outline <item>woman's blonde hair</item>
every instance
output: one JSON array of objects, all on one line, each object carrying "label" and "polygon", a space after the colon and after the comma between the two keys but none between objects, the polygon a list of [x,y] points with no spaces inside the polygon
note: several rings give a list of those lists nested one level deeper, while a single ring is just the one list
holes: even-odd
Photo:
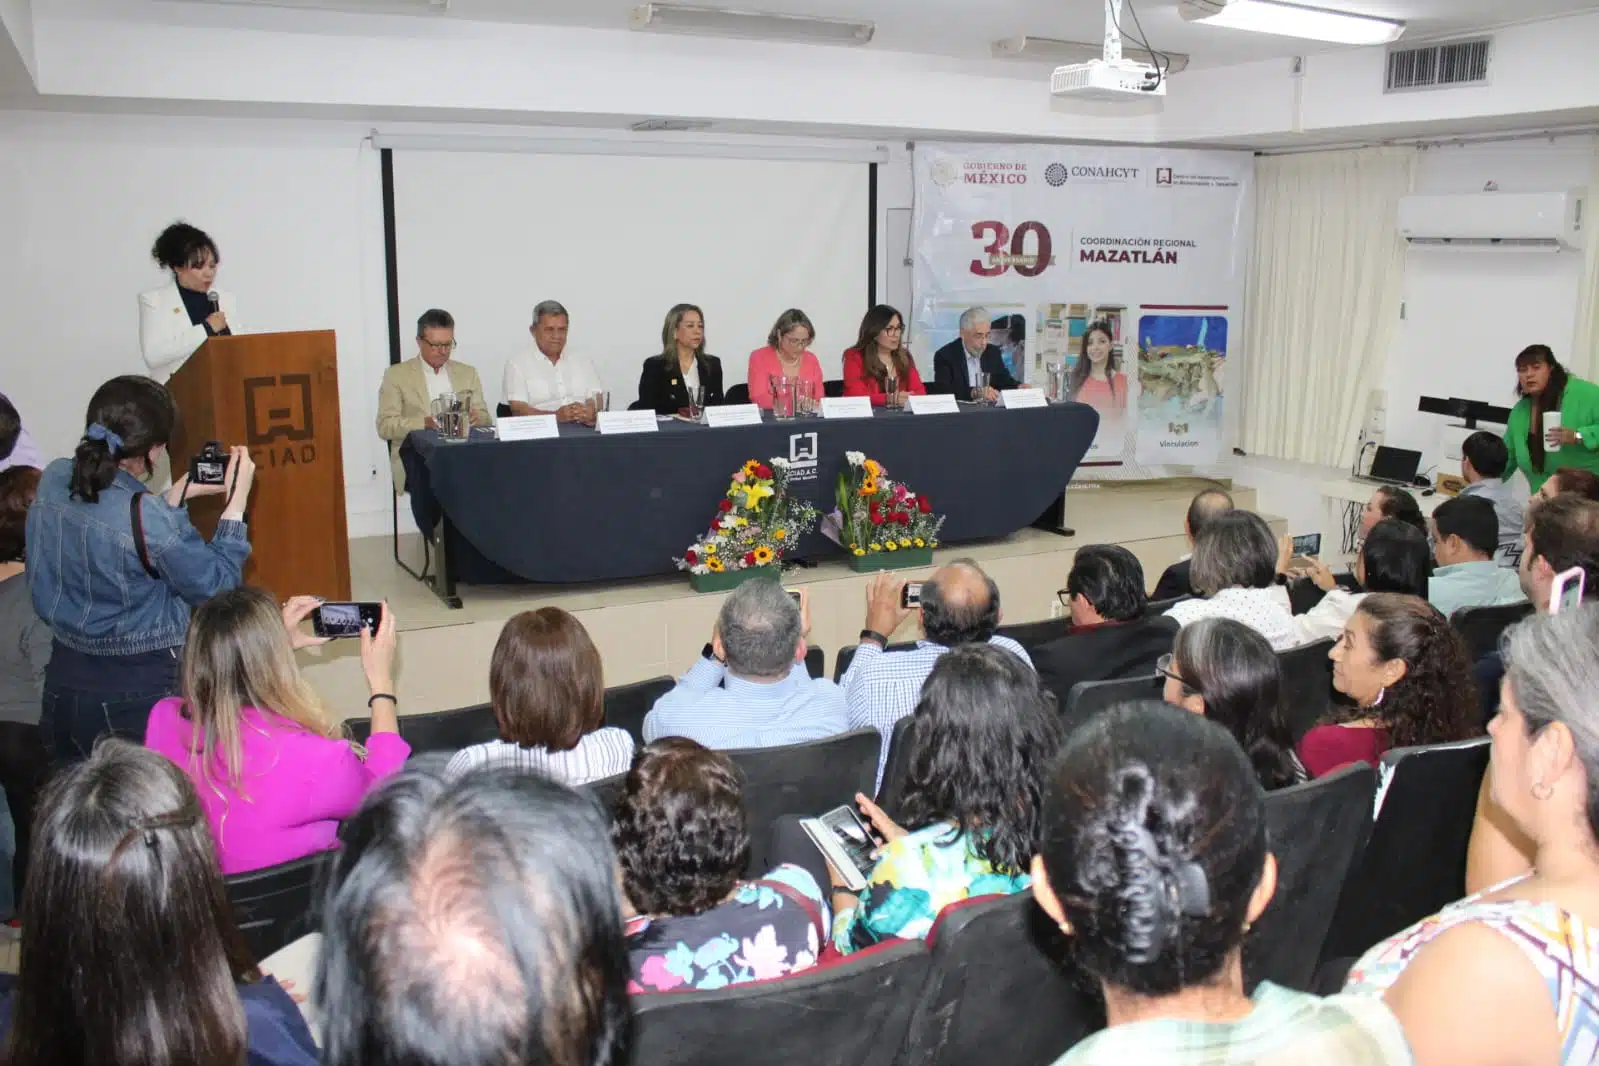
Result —
[{"label": "woman's blonde hair", "polygon": [[331,722],[313,690],[300,674],[278,605],[265,590],[242,586],[215,596],[194,610],[184,653],[182,680],[185,716],[192,722],[191,759],[208,781],[220,767],[229,786],[240,791],[243,777],[242,708],[249,706],[287,720],[316,735],[332,738],[340,735],[340,726]]}]

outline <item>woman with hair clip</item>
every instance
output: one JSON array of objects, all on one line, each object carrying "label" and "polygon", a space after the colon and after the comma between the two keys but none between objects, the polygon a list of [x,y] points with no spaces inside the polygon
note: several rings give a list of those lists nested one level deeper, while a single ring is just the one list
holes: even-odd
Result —
[{"label": "woman with hair clip", "polygon": [[808,348],[815,338],[815,331],[810,319],[801,309],[789,309],[779,316],[768,336],[767,345],[750,353],[746,378],[750,401],[766,411],[773,408],[773,378],[785,378],[810,383],[818,401],[822,398],[825,384],[818,359]]},{"label": "woman with hair clip", "polygon": [[972,896],[1015,893],[1026,888],[1030,857],[1037,851],[1043,772],[1062,740],[1054,698],[1042,689],[1034,671],[1012,652],[993,644],[957,646],[940,657],[925,683],[915,713],[915,728],[906,779],[893,804],[894,818],[860,793],[855,801],[883,842],[863,896],[850,892],[836,871],[829,871],[833,882],[833,944],[839,952],[849,954],[889,938],[925,938],[943,907]]},{"label": "woman with hair clip", "polygon": [[392,668],[396,647],[396,619],[385,602],[376,634],[364,627],[360,636],[360,658],[370,694],[371,732],[365,748],[348,741],[298,670],[293,651],[326,641],[305,634],[300,625],[320,601],[299,596],[280,607],[261,589],[241,587],[217,596],[196,609],[184,658],[182,698],[163,699],[150,710],[146,744],[184,768],[196,786],[215,841],[222,872],[229,875],[272,866],[336,846],[338,823],[355,812],[368,790],[405,763],[411,748],[399,734]]},{"label": "woman with hair clip", "polygon": [[1547,345],[1535,344],[1524,349],[1515,359],[1518,401],[1512,408],[1503,439],[1509,450],[1509,463],[1502,477],[1507,481],[1519,470],[1525,475],[1531,492],[1537,493],[1547,478],[1559,468],[1575,467],[1599,473],[1599,386],[1570,374]]},{"label": "woman with hair clip", "polygon": [[[107,732],[142,741],[149,710],[156,701],[176,691],[179,660],[193,606],[239,584],[250,547],[244,518],[256,469],[245,447],[232,447],[222,485],[191,485],[186,474],[163,493],[149,493],[144,484],[172,436],[176,412],[167,390],[146,376],[112,378],[95,391],[85,416],[86,428],[72,459],[55,459],[44,471],[27,518],[28,578],[34,607],[53,632],[53,648],[44,681],[40,728],[57,761],[85,757],[98,737]],[[193,526],[184,505],[189,499],[214,494],[227,496],[213,538],[207,543]]]},{"label": "woman with hair clip", "polygon": [[1088,325],[1081,339],[1079,353],[1069,373],[1068,392],[1073,400],[1091,405],[1100,410],[1118,411],[1126,408],[1128,396],[1127,376],[1120,370],[1120,355],[1116,352],[1110,325],[1102,320]]},{"label": "woman with hair clip", "polygon": [[212,336],[231,336],[242,332],[238,322],[236,302],[232,294],[213,288],[220,259],[216,244],[202,229],[179,221],[165,228],[155,241],[151,254],[156,263],[172,275],[166,285],[140,294],[140,342],[142,354],[150,369],[164,378],[175,372],[199,346]]},{"label": "woman with hair clip", "polygon": [[661,353],[644,361],[638,388],[639,397],[630,409],[653,410],[662,415],[671,415],[690,407],[690,389],[701,389],[702,406],[715,406],[724,403],[722,366],[719,358],[705,353],[705,325],[703,313],[696,305],[683,303],[674,306],[668,313],[663,324]]},{"label": "woman with hair clip", "polygon": [[1414,596],[1373,592],[1362,600],[1328,655],[1333,663],[1333,687],[1351,703],[1308,731],[1298,744],[1298,755],[1312,777],[1321,777],[1355,761],[1376,765],[1389,749],[1464,740],[1480,734],[1481,715],[1470,660],[1461,638],[1433,606]]},{"label": "woman with hair clip", "polygon": [[0,1060],[11,1066],[198,1066],[314,1066],[318,1059],[313,1037],[288,991],[259,970],[238,932],[194,788],[179,770],[157,753],[112,739],[50,783],[41,802],[33,844],[30,880],[20,908],[24,929],[18,976],[0,976]]},{"label": "woman with hair clip", "polygon": [[1281,698],[1282,676],[1280,660],[1264,637],[1253,629],[1229,618],[1205,618],[1180,630],[1172,650],[1157,663],[1157,671],[1165,678],[1163,694],[1165,702],[1213,720],[1234,736],[1253,764],[1262,788],[1272,790],[1305,782],[1309,775],[1293,751],[1292,739],[1282,717]]},{"label": "woman with hair clip", "polygon": [[890,394],[925,395],[927,391],[917,370],[913,355],[903,343],[905,330],[902,315],[895,309],[886,305],[873,306],[863,317],[856,345],[843,353],[843,395],[848,396],[869,396],[873,406],[885,406]]},{"label": "woman with hair clip", "polygon": [[1032,862],[1033,896],[1072,944],[1072,958],[1103,990],[1108,1027],[1072,1047],[1055,1066],[1118,1066],[1143,1062],[1163,1066],[1244,1066],[1288,1062],[1298,1066],[1411,1066],[1410,1052],[1395,1016],[1380,1002],[1348,996],[1320,998],[1263,981],[1247,996],[1242,961],[1245,935],[1267,909],[1276,888],[1277,866],[1268,846],[1264,797],[1249,761],[1223,728],[1151,700],[1114,707],[1075,731],[1047,775],[1042,846]]},{"label": "woman with hair clip", "polygon": [[1382,998],[1401,1021],[1418,1066],[1575,1066],[1592,1063],[1599,1043],[1599,802],[1599,712],[1593,694],[1599,686],[1599,607],[1587,603],[1573,611],[1531,617],[1507,631],[1502,643],[1506,668],[1500,710],[1489,729],[1492,739],[1485,798],[1525,850],[1494,872],[1500,881],[1372,947],[1350,970],[1345,992]]}]

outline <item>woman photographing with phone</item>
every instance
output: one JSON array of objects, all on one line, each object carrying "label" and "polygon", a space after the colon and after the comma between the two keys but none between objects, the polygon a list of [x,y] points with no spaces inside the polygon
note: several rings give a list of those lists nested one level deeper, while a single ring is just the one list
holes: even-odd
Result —
[{"label": "woman photographing with phone", "polygon": [[1546,345],[1527,346],[1515,359],[1518,401],[1512,409],[1503,439],[1510,453],[1509,464],[1502,477],[1507,481],[1518,469],[1526,476],[1530,490],[1536,494],[1548,478],[1561,468],[1578,468],[1599,473],[1599,385],[1570,375]]},{"label": "woman photographing with phone", "polygon": [[[35,609],[53,632],[52,654],[45,673],[40,728],[57,762],[85,757],[100,734],[111,733],[141,742],[151,705],[177,690],[179,659],[193,606],[239,584],[250,549],[244,517],[256,469],[245,447],[230,449],[223,485],[191,485],[185,475],[163,493],[150,493],[144,484],[172,436],[176,414],[167,390],[147,377],[125,376],[108,381],[95,391],[85,416],[86,428],[72,459],[55,459],[43,473],[26,524],[29,587]],[[227,494],[213,538],[207,543],[193,525],[183,504],[197,497]]]}]

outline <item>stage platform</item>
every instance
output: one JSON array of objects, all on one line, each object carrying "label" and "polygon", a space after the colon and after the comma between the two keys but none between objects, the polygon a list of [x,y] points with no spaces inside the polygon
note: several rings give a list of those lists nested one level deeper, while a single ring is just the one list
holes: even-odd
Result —
[{"label": "stage platform", "polygon": [[[460,586],[463,608],[451,609],[394,563],[389,537],[352,539],[350,552],[353,593],[358,600],[388,600],[400,623],[400,659],[396,677],[401,713],[420,713],[487,702],[489,659],[503,622],[516,613],[546,605],[561,606],[582,620],[603,656],[608,686],[684,671],[701,651],[725,594],[694,594],[684,574],[600,585]],[[1149,585],[1189,548],[1182,533],[1184,512],[1194,492],[1208,481],[1179,480],[1075,487],[1067,495],[1067,522],[1077,532],[1072,538],[1033,528],[1000,539],[950,546],[935,553],[935,565],[966,556],[977,560],[998,583],[1006,623],[1042,620],[1059,614],[1055,591],[1063,586],[1077,547],[1095,543],[1119,543],[1138,555]],[[870,575],[855,574],[841,559],[785,573],[784,584],[809,588],[812,644],[826,649],[829,677],[837,649],[856,642],[864,618],[864,590]],[[364,717],[366,696],[356,641],[340,641],[299,654],[308,677],[339,717]],[[413,567],[421,560],[421,541],[415,535],[401,538],[401,556]],[[1233,492],[1239,507],[1255,507],[1253,489],[1238,489]],[[914,617],[895,638],[915,639]],[[1285,532],[1281,520],[1266,516],[1276,533]],[[905,572],[910,580],[925,576],[931,568]]]}]

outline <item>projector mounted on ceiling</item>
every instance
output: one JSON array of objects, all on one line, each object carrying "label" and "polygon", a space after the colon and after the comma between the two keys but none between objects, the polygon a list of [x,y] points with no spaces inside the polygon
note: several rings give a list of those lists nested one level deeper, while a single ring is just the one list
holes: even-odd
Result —
[{"label": "projector mounted on ceiling", "polygon": [[1166,93],[1166,76],[1163,68],[1123,57],[1120,21],[1124,0],[1105,0],[1105,32],[1103,58],[1058,67],[1051,76],[1051,92],[1053,96],[1077,100],[1126,101],[1142,97],[1164,97]]}]

